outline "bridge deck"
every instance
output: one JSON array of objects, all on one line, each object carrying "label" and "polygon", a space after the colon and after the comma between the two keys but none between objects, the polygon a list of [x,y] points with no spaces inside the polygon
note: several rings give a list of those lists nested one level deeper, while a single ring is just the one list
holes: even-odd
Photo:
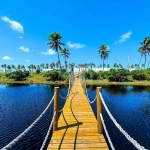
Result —
[{"label": "bridge deck", "polygon": [[85,94],[84,93],[80,80],[77,77],[70,93],[68,98],[65,104],[63,111],[60,116],[58,123],[58,130],[53,132],[53,134],[50,142],[47,149],[50,150],[62,149],[67,150],[78,149],[89,150],[93,149],[102,150],[108,150],[108,147],[103,135],[104,134],[98,134],[97,131],[97,122],[90,105],[89,104]]}]

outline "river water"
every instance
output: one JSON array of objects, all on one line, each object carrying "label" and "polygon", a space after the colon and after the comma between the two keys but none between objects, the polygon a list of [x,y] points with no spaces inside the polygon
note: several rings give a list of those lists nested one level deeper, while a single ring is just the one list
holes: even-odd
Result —
[{"label": "river water", "polygon": [[[6,145],[27,128],[42,112],[45,109],[52,97],[54,92],[54,86],[46,85],[38,85],[34,84],[28,85],[8,85],[0,84],[0,149]],[[105,101],[109,109],[114,117],[117,121],[129,134],[132,137],[141,145],[150,150],[150,87],[128,86],[103,86],[102,94]],[[10,149],[14,150],[39,150],[43,142],[45,136],[47,132],[53,113],[53,103],[46,113],[33,129],[26,135],[16,143],[17,144]],[[104,108],[103,109],[103,114],[107,128],[113,143],[116,150],[135,150],[134,146],[124,137],[111,121]],[[95,92],[96,86],[88,86],[88,93],[89,97],[92,101],[95,97]],[[68,87],[62,86],[60,88],[60,92],[64,97],[67,93]],[[59,107],[62,108],[65,102],[61,98]],[[96,105],[94,102],[92,105],[93,110],[96,116]],[[49,143],[50,136],[48,141]]]}]

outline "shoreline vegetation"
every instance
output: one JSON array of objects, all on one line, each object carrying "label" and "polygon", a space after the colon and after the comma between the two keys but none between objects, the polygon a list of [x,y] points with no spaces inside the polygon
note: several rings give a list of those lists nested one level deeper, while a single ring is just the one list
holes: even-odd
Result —
[{"label": "shoreline vegetation", "polygon": [[[137,78],[137,76],[135,77],[139,80],[133,79],[134,78],[130,75],[132,74],[128,72],[129,74],[124,73],[125,76],[121,75],[118,73],[121,71],[117,70],[113,70],[114,73],[114,71],[118,74],[113,74],[113,80],[111,81],[108,80],[112,79],[112,74],[109,73],[112,71],[100,72],[95,72],[91,70],[88,71],[83,73],[84,78],[85,77],[87,86],[88,85],[95,85],[99,86],[104,85],[129,85],[146,86],[150,86],[149,73],[150,70],[148,69],[147,71],[143,70],[138,70],[139,73],[140,71],[139,77],[141,78]],[[69,84],[69,73],[65,72],[64,73],[60,75],[57,71],[52,71],[48,72],[42,72],[38,73],[34,72],[30,72],[28,75],[26,72],[27,77],[26,77],[22,79],[22,74],[17,75],[17,78],[16,77],[14,74],[15,73],[0,73],[0,83],[3,84],[41,84],[60,85],[65,85]],[[116,80],[121,80],[123,77],[123,79],[121,82]],[[59,80],[60,78],[58,77],[62,76],[61,80]],[[138,75],[137,71],[136,74],[137,75]],[[119,76],[119,74],[120,75],[120,79]],[[21,78],[18,77],[21,76]],[[16,79],[18,79],[18,80],[14,80]],[[20,78],[22,80],[19,80]],[[108,78],[111,77],[110,79]],[[20,71],[19,72],[20,74]]]}]

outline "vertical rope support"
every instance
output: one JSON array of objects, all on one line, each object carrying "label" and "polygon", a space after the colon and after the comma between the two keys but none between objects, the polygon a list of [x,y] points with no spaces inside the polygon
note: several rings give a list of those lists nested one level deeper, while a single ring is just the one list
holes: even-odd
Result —
[{"label": "vertical rope support", "polygon": [[96,91],[97,97],[97,132],[100,134],[102,134],[102,122],[99,114],[102,113],[102,102],[100,97],[99,92],[102,93],[102,88],[101,87],[97,87]]},{"label": "vertical rope support", "polygon": [[56,112],[54,119],[53,126],[53,131],[56,131],[58,127],[58,105],[59,91],[59,87],[55,87],[54,89],[54,93],[55,91],[56,93],[54,100],[54,112]]}]

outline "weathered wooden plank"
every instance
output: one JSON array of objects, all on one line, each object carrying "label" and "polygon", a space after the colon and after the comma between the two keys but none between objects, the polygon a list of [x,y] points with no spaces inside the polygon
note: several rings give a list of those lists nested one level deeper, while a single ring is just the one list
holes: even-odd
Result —
[{"label": "weathered wooden plank", "polygon": [[50,150],[62,149],[67,150],[77,149],[94,150],[108,150],[108,147],[103,135],[104,134],[98,134],[97,131],[97,122],[93,112],[84,92],[79,79],[76,79],[71,91],[72,91],[66,101],[63,111],[60,116],[58,123],[58,130],[53,133],[52,137],[47,149]]}]

